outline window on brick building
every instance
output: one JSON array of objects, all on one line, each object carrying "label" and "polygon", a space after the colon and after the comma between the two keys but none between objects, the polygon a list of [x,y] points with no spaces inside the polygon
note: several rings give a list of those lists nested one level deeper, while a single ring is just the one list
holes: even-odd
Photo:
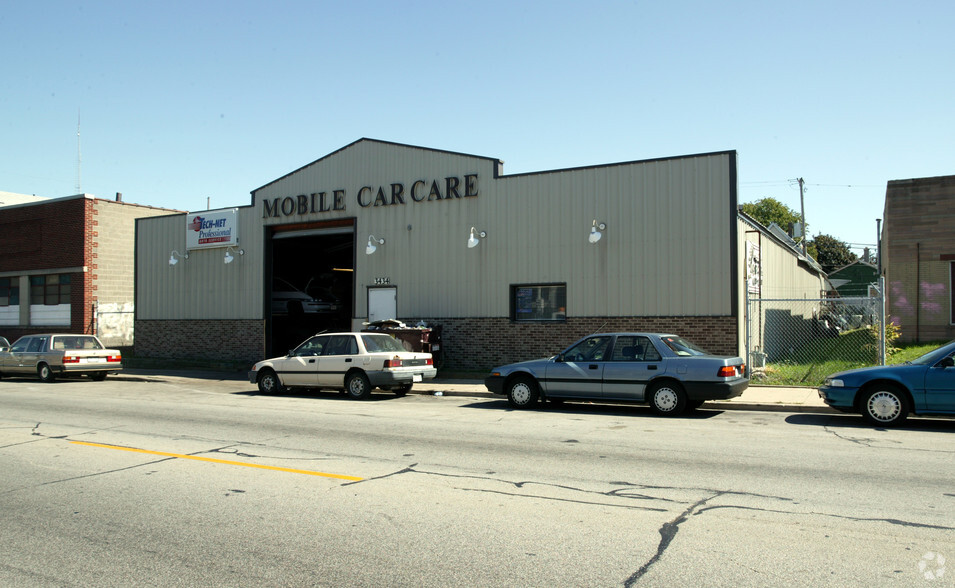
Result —
[{"label": "window on brick building", "polygon": [[30,283],[31,287],[30,302],[34,305],[50,305],[69,304],[71,291],[70,275],[66,274],[39,276],[30,276]]},{"label": "window on brick building", "polygon": [[19,277],[6,277],[4,278],[0,278],[0,306],[12,306],[19,305]]},{"label": "window on brick building", "polygon": [[566,284],[547,284],[535,285],[511,285],[511,319],[515,321],[566,321]]}]

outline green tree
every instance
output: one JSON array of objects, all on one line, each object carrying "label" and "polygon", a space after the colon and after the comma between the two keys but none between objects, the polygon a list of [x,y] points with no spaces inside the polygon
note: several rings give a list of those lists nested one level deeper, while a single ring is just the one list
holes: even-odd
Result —
[{"label": "green tree", "polygon": [[815,257],[825,272],[829,273],[859,259],[850,249],[848,244],[833,237],[828,235],[818,235],[812,240],[811,244],[815,249]]},{"label": "green tree", "polygon": [[800,222],[800,215],[786,205],[771,197],[766,197],[755,202],[742,204],[740,208],[745,213],[767,227],[772,223],[776,224],[785,231],[788,231],[791,224]]}]

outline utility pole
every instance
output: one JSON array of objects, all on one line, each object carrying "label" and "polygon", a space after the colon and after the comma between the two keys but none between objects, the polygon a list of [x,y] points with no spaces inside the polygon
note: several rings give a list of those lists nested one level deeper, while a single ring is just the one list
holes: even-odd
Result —
[{"label": "utility pole", "polygon": [[800,191],[801,224],[802,240],[802,250],[804,255],[807,254],[807,247],[806,242],[807,236],[804,203],[804,179],[801,177],[797,179]]}]

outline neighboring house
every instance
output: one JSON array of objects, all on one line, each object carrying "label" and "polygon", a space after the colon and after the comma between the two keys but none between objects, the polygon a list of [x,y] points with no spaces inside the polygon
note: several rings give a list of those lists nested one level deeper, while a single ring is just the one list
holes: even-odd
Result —
[{"label": "neighboring house", "polygon": [[955,175],[890,181],[887,185],[882,236],[882,265],[887,287],[887,314],[901,327],[900,340],[929,342],[947,340],[955,338],[955,229]]},{"label": "neighboring house", "polygon": [[843,267],[830,272],[828,276],[831,283],[841,297],[856,297],[869,295],[869,287],[878,283],[878,268],[874,265],[861,260],[857,260]]},{"label": "neighboring house", "polygon": [[774,223],[766,227],[740,210],[738,216],[740,238],[745,240],[746,269],[743,274],[745,299],[740,305],[746,309],[746,328],[741,346],[747,350],[746,360],[751,367],[758,368],[767,357],[773,361],[783,358],[791,347],[798,345],[812,334],[814,325],[824,312],[825,300],[832,288],[819,264],[810,256],[803,253],[800,246],[783,230]]},{"label": "neighboring house", "polygon": [[86,194],[57,198],[44,198],[0,192],[0,334],[11,341],[23,335],[47,331],[97,334],[109,346],[127,346],[132,344],[133,331],[135,218],[164,215],[177,211],[123,203],[119,193],[115,200],[105,200]]}]

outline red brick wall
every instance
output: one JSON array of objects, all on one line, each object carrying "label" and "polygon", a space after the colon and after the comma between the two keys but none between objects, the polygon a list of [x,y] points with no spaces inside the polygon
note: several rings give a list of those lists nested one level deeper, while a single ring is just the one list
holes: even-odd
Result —
[{"label": "red brick wall", "polygon": [[[87,238],[90,222],[91,199],[77,198],[68,200],[30,206],[6,208],[0,218],[0,271],[9,272],[89,266],[93,246]],[[71,274],[71,323],[67,329],[72,332],[88,332],[92,318],[91,279],[90,273],[76,272]],[[5,336],[15,338],[26,334],[66,329],[64,327],[40,326],[28,328],[5,329]],[[20,292],[21,304],[29,304],[30,291]]]}]

